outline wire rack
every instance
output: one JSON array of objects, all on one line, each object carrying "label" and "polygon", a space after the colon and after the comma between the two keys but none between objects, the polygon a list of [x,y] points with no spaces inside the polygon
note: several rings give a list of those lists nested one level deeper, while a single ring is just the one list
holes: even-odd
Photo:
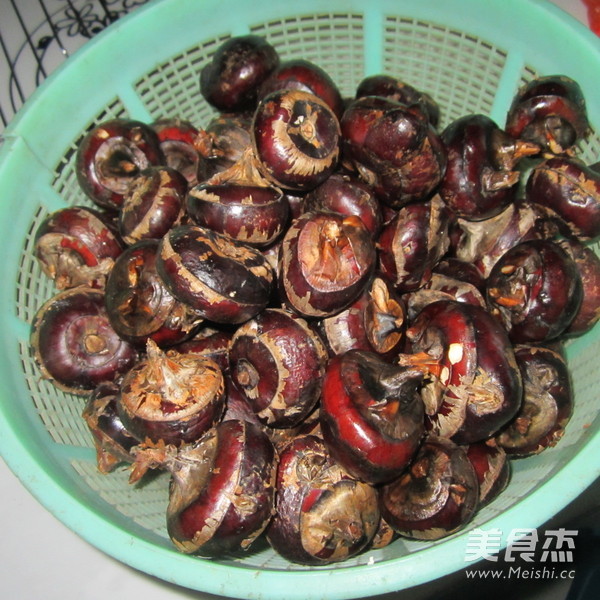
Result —
[{"label": "wire rack", "polygon": [[0,0],[2,13],[0,20],[0,134],[34,90],[45,78],[83,44],[119,18],[144,4],[149,0]]}]

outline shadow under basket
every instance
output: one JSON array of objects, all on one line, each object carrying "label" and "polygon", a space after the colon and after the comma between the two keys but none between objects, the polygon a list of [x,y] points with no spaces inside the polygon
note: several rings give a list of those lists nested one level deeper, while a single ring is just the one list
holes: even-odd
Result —
[{"label": "shadow under basket", "polygon": [[79,141],[88,129],[111,117],[130,117],[149,122],[163,116],[177,116],[202,126],[215,114],[199,94],[199,73],[219,45],[231,36],[252,33],[266,37],[284,58],[303,57],[326,69],[347,97],[367,74],[391,74],[430,94],[442,107],[440,128],[468,113],[486,113],[503,126],[511,100],[520,86],[538,75],[567,74],[582,86],[593,131],[577,152],[589,165],[600,158],[600,105],[596,80],[600,71],[600,41],[563,11],[542,0],[507,0],[488,2],[477,0],[361,0],[304,0],[300,2],[249,2],[229,0],[164,0],[147,4],[108,28],[71,57],[36,91],[5,132],[0,152],[0,239],[4,239],[0,316],[3,335],[0,387],[0,449],[6,462],[36,498],[69,528],[106,553],[135,568],[187,588],[235,598],[326,600],[363,597],[409,588],[468,566],[465,560],[469,530],[499,528],[505,545],[512,528],[537,528],[573,500],[600,475],[599,370],[600,330],[596,329],[567,345],[575,397],[575,412],[559,445],[535,457],[514,461],[511,485],[492,503],[481,510],[467,529],[436,543],[398,540],[389,546],[328,567],[312,568],[288,563],[264,545],[237,559],[209,560],[181,554],[172,545],[166,533],[167,475],[152,477],[142,486],[128,486],[126,469],[104,476],[97,471],[92,439],[81,415],[84,399],[67,395],[42,379],[29,350],[30,323],[38,307],[54,293],[53,283],[44,276],[33,255],[33,238],[39,223],[52,211],[74,204],[90,205],[77,185],[74,160]]}]

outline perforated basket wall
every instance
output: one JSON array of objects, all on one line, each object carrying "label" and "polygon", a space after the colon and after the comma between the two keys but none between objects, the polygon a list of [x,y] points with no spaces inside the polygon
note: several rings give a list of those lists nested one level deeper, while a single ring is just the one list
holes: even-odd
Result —
[{"label": "perforated basket wall", "polygon": [[561,73],[574,77],[583,87],[594,132],[578,151],[588,164],[600,158],[600,106],[596,80],[600,69],[600,50],[597,38],[545,1],[411,0],[311,0],[262,3],[227,0],[165,0],[150,3],[97,37],[67,62],[36,93],[7,130],[0,152],[0,236],[4,250],[0,294],[3,337],[0,391],[0,448],[6,461],[38,499],[67,525],[102,550],[137,568],[190,588],[241,598],[355,598],[410,587],[464,567],[467,532],[476,527],[499,528],[505,538],[512,528],[538,527],[580,493],[600,474],[600,442],[598,410],[600,335],[596,330],[568,347],[576,400],[576,411],[560,444],[535,458],[515,462],[509,489],[481,512],[467,530],[435,544],[400,540],[388,547],[332,567],[312,569],[288,563],[263,546],[241,559],[209,561],[177,553],[167,538],[164,517],[167,500],[167,477],[161,474],[140,487],[128,486],[126,470],[105,476],[97,471],[91,437],[81,417],[83,399],[65,395],[41,378],[29,352],[29,324],[40,305],[55,292],[32,256],[33,236],[40,222],[52,211],[71,204],[88,204],[77,185],[73,161],[78,142],[88,129],[107,118],[130,116],[148,122],[162,116],[180,116],[201,126],[213,115],[198,91],[199,72],[221,42],[231,36],[252,32],[266,37],[284,57],[303,57],[326,68],[347,97],[365,75],[383,72],[395,75],[432,95],[442,107],[442,126],[467,113],[487,113],[502,125],[513,94],[525,82],[538,75]]}]

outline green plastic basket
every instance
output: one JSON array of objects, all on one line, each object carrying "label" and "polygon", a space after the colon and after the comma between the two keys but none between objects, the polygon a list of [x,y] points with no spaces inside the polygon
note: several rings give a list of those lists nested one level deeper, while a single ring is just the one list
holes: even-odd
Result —
[{"label": "green plastic basket", "polygon": [[146,5],[105,30],[71,58],[40,87],[5,132],[0,152],[0,239],[4,240],[0,295],[0,328],[4,337],[0,366],[0,448],[3,458],[36,498],[68,527],[106,553],[135,568],[187,588],[238,598],[308,599],[358,598],[407,588],[464,568],[468,532],[477,527],[501,530],[504,545],[512,528],[538,528],[576,497],[600,475],[599,371],[600,328],[568,346],[577,409],[560,444],[536,457],[514,462],[513,480],[506,491],[478,514],[468,530],[434,543],[399,540],[388,547],[327,568],[308,568],[288,563],[268,549],[249,553],[243,560],[206,560],[177,553],[166,535],[167,477],[161,475],[140,488],[128,486],[126,470],[103,476],[97,471],[92,440],[82,418],[83,399],[64,395],[41,378],[29,352],[29,325],[36,310],[55,291],[31,254],[35,230],[48,213],[71,204],[87,204],[76,183],[74,153],[83,132],[106,118],[130,116],[148,122],[162,116],[180,116],[202,126],[214,114],[199,95],[199,71],[222,41],[233,35],[253,33],[267,37],[283,57],[304,57],[328,70],[345,95],[351,95],[363,76],[383,72],[395,75],[430,94],[442,105],[442,126],[467,113],[486,113],[502,124],[515,91],[534,76],[563,73],[581,83],[595,131],[580,149],[580,156],[590,164],[600,158],[600,102],[597,78],[600,71],[600,43],[596,37],[556,7],[543,0],[359,0],[316,0],[265,2],[234,0],[161,0]]}]

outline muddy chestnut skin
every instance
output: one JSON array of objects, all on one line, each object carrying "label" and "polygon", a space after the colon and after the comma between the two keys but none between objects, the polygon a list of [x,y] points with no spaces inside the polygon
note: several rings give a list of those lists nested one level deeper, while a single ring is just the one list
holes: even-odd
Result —
[{"label": "muddy chestnut skin", "polygon": [[174,298],[156,271],[156,260],[159,244],[158,240],[149,239],[140,241],[126,249],[115,262],[107,280],[105,291],[105,305],[111,325],[121,338],[137,346],[145,347],[147,340],[151,339],[161,347],[165,347],[180,343],[194,334],[203,320],[198,313],[185,304]]},{"label": "muddy chestnut skin", "polygon": [[496,215],[513,201],[517,192],[517,187],[521,174],[517,167],[521,158],[539,153],[539,145],[513,139],[490,118],[480,113],[462,117],[454,121],[440,134],[447,150],[447,165],[445,173],[438,190],[445,203],[455,215],[471,220],[482,220]]},{"label": "muddy chestnut skin", "polygon": [[123,240],[130,245],[143,239],[161,239],[171,228],[179,223],[183,215],[185,198],[188,190],[187,179],[178,171],[168,166],[154,166],[143,170],[132,181],[123,199],[123,203],[119,212],[119,231]]},{"label": "muddy chestnut skin", "polygon": [[132,449],[138,445],[139,441],[128,432],[118,415],[116,399],[120,391],[119,385],[114,382],[106,382],[98,385],[96,389],[90,394],[83,411],[82,415],[93,437],[96,450],[96,457],[98,469],[101,473],[109,473],[122,463],[133,463],[135,458]]},{"label": "muddy chestnut skin", "polygon": [[132,179],[138,175],[140,171],[152,165],[164,164],[164,159],[156,132],[148,125],[139,121],[128,119],[113,119],[101,123],[88,132],[79,144],[76,159],[76,169],[78,182],[86,195],[99,206],[108,210],[118,211],[123,202],[123,197]]},{"label": "muddy chestnut skin", "polygon": [[547,209],[565,223],[569,232],[584,242],[600,237],[600,168],[587,165],[575,157],[560,156],[547,159],[532,170],[526,182],[526,199]]},{"label": "muddy chestnut skin", "polygon": [[407,354],[398,355],[398,363],[424,369],[428,379],[422,393],[426,409],[426,423],[429,431],[436,435],[452,439],[455,443],[468,444],[489,438],[514,417],[520,406],[522,395],[522,381],[511,343],[504,328],[481,306],[450,300],[440,300],[424,307],[407,330]]},{"label": "muddy chestnut skin", "polygon": [[297,437],[281,450],[277,479],[276,513],[266,531],[269,543],[283,557],[293,562],[308,565],[325,565],[345,560],[356,555],[366,548],[377,532],[380,519],[376,488],[352,478],[330,457],[321,439],[313,435],[303,435]]},{"label": "muddy chestnut skin", "polygon": [[303,214],[291,224],[284,236],[280,254],[279,269],[279,289],[286,303],[301,315],[309,317],[321,317],[330,316],[344,309],[359,296],[369,281],[376,265],[376,251],[373,239],[363,222],[356,216],[345,217],[337,213],[317,211]]},{"label": "muddy chestnut skin", "polygon": [[567,76],[558,74],[536,78],[524,85],[515,96],[507,114],[506,131],[515,138],[538,144],[544,152],[558,155],[570,151],[577,142],[586,137],[589,130],[589,125],[584,98],[579,84]]},{"label": "muddy chestnut skin", "polygon": [[375,354],[358,350],[352,350],[329,360],[321,397],[320,420],[324,440],[331,455],[352,475],[358,479],[374,484],[385,482],[397,477],[409,463],[418,449],[424,434],[424,406],[419,392],[423,379],[423,373],[417,369],[396,366],[385,362]]},{"label": "muddy chestnut skin", "polygon": [[357,300],[346,309],[333,316],[319,319],[318,328],[331,354],[341,354],[352,349],[360,349],[374,352],[387,361],[391,362],[400,350],[404,341],[404,331],[406,327],[406,309],[404,301],[392,288],[386,280],[375,276]]},{"label": "muddy chestnut skin", "polygon": [[557,444],[562,437],[573,412],[573,397],[569,370],[564,356],[553,349],[542,346],[520,345],[516,347],[515,354],[523,377],[524,387],[523,404],[515,417],[495,438],[497,444],[512,458],[526,457],[537,454]]},{"label": "muddy chestnut skin", "polygon": [[202,68],[200,76],[200,92],[207,102],[217,109],[223,112],[239,112],[245,110],[252,110],[256,103],[258,87],[270,73],[279,63],[279,57],[276,49],[263,38],[256,35],[245,35],[231,38],[220,45],[208,63]]},{"label": "muddy chestnut skin", "polygon": [[343,163],[356,170],[364,181],[371,185],[382,202],[397,209],[413,201],[425,199],[432,193],[440,182],[446,167],[446,150],[438,134],[420,110],[389,99],[375,96],[367,96],[353,101],[346,109],[340,121],[342,136]]},{"label": "muddy chestnut skin", "polygon": [[179,445],[197,440],[222,418],[225,399],[225,383],[223,374],[217,364],[209,358],[196,354],[182,354],[172,350],[164,352],[153,342],[148,340],[146,356],[127,372],[121,382],[117,405],[119,416],[129,432],[141,441],[148,439],[152,442]]},{"label": "muddy chestnut skin", "polygon": [[312,189],[327,179],[336,169],[339,156],[340,126],[337,117],[331,109],[322,99],[308,92],[291,89],[284,89],[273,92],[262,98],[254,114],[251,133],[254,152],[259,162],[259,166],[264,176],[273,184],[286,190],[305,191]]},{"label": "muddy chestnut skin", "polygon": [[124,245],[111,221],[102,212],[85,207],[77,206],[58,210],[50,214],[37,228],[35,240],[35,254],[44,273],[54,281],[55,287],[59,290],[71,288],[80,285],[102,288],[117,258],[123,251]]},{"label": "muddy chestnut skin", "polygon": [[396,532],[405,537],[423,540],[434,540],[441,539],[459,530],[468,524],[478,509],[479,491],[477,475],[467,456],[466,449],[445,438],[430,436],[425,440],[408,470],[397,479],[385,485],[380,496],[382,516]]},{"label": "muddy chestnut skin", "polygon": [[173,229],[161,240],[157,260],[157,270],[170,292],[178,299],[199,312],[201,316],[216,323],[237,324],[248,320],[265,308],[270,300],[274,276],[273,271],[266,258],[260,251],[238,241],[208,229],[191,225],[182,225]]},{"label": "muddy chestnut skin", "polygon": [[138,359],[138,352],[132,345],[120,338],[111,326],[104,304],[104,293],[97,289],[80,286],[70,289],[61,291],[40,307],[32,322],[30,341],[34,356],[43,377],[64,391],[79,395],[86,395],[92,391],[101,383],[107,381],[114,381],[129,370]]},{"label": "muddy chestnut skin", "polygon": [[572,258],[556,243],[550,240],[531,240],[517,245],[505,253],[494,266],[487,280],[486,297],[489,311],[504,327],[513,343],[544,342],[558,337],[565,331],[577,313],[581,305],[583,292],[580,273]]},{"label": "muddy chestnut skin", "polygon": [[312,411],[319,398],[327,361],[327,351],[321,339],[311,328],[306,321],[290,311],[267,308],[254,318],[239,327],[233,335],[229,351],[231,381],[247,401],[261,422],[272,427],[293,427],[301,423]]}]

